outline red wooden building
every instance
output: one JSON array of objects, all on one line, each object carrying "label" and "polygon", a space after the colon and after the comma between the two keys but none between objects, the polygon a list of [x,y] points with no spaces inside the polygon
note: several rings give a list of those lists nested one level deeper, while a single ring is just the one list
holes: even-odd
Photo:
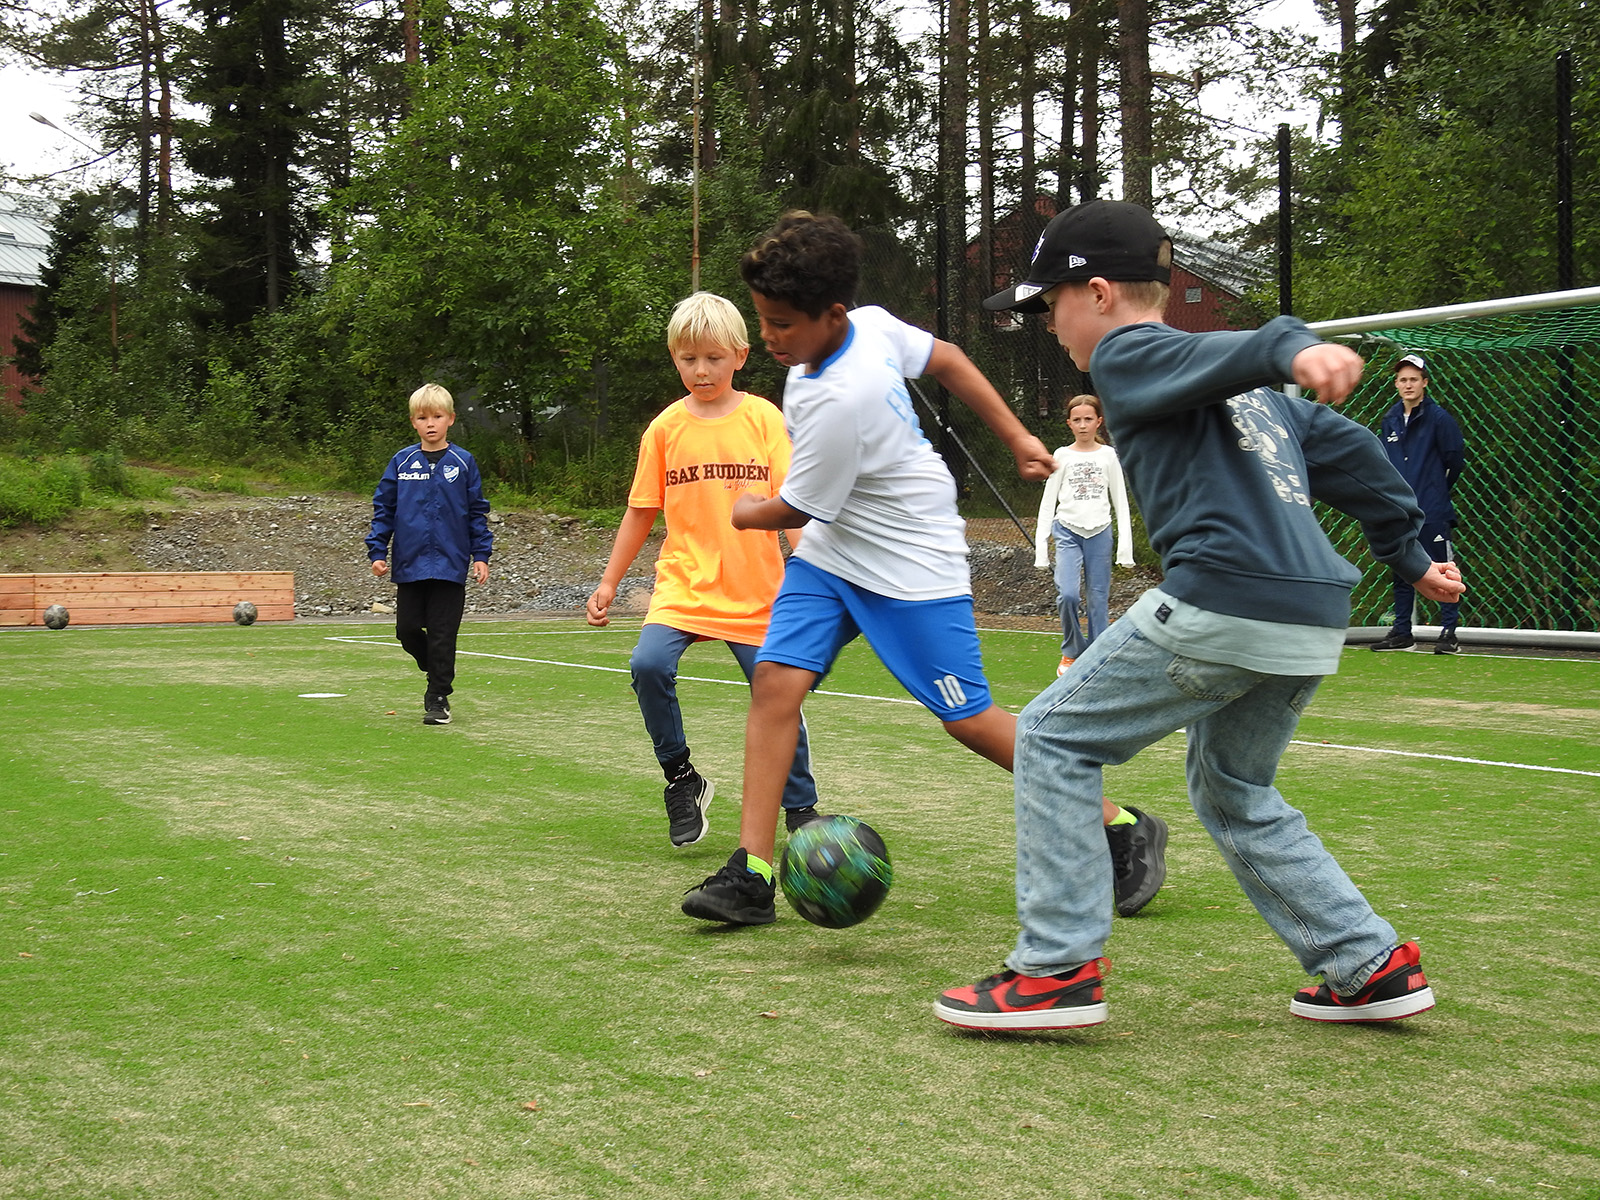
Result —
[{"label": "red wooden building", "polygon": [[[1254,324],[1238,301],[1243,295],[1271,283],[1271,269],[1224,243],[1189,236],[1168,226],[1175,247],[1169,302],[1163,317],[1168,325],[1191,332],[1243,328]],[[992,287],[980,289],[985,296],[1014,283],[1014,273],[1025,265],[1044,225],[1057,213],[1053,197],[1038,196],[1031,212],[1023,208],[1014,209],[995,225],[994,278]],[[977,242],[968,244],[968,262],[976,269],[979,259]],[[1021,322],[1015,314],[996,314],[998,325]]]},{"label": "red wooden building", "polygon": [[13,193],[0,192],[0,403],[19,404],[21,388],[32,381],[18,373],[12,361],[15,337],[19,334],[21,317],[31,308],[49,252],[50,234],[48,226],[53,217],[53,207],[49,201]]}]

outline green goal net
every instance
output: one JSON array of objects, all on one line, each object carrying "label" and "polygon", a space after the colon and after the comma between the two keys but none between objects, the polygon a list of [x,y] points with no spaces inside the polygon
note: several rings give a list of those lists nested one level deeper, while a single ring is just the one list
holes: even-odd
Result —
[{"label": "green goal net", "polygon": [[[1466,439],[1467,463],[1453,494],[1459,520],[1454,549],[1469,589],[1461,601],[1462,627],[1593,632],[1600,628],[1600,287],[1586,290],[1315,324],[1316,332],[1354,345],[1369,362],[1364,382],[1341,411],[1374,431],[1397,397],[1392,380],[1400,356],[1420,351],[1428,362],[1429,394],[1454,415]],[[1383,626],[1393,617],[1389,572],[1373,562],[1353,521],[1324,509],[1324,524],[1343,554],[1365,570],[1353,597],[1352,625]],[[1418,623],[1436,620],[1434,606],[1418,598]]]}]

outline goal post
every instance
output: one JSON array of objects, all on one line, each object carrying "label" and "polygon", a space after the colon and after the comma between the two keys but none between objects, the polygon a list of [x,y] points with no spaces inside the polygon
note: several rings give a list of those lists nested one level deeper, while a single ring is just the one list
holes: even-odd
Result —
[{"label": "goal post", "polygon": [[[1352,344],[1368,362],[1365,378],[1340,411],[1374,431],[1397,396],[1392,382],[1399,357],[1416,351],[1427,358],[1430,395],[1454,415],[1466,440],[1466,465],[1453,493],[1459,521],[1455,550],[1468,588],[1461,605],[1461,640],[1563,645],[1600,649],[1600,287],[1314,323],[1313,332]],[[1323,507],[1319,515],[1341,553],[1365,569],[1353,596],[1352,625],[1360,629],[1386,629],[1393,617],[1389,571],[1372,561],[1355,522]],[[1419,598],[1418,624],[1426,622],[1435,609]]]}]

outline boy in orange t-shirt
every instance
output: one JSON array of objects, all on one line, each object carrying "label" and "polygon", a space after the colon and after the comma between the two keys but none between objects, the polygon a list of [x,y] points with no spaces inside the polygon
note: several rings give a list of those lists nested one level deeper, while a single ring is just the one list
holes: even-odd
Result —
[{"label": "boy in orange t-shirt", "polygon": [[[588,624],[604,627],[620,581],[646,541],[658,513],[665,513],[667,536],[657,562],[654,595],[630,663],[634,691],[667,782],[664,794],[672,844],[689,846],[705,837],[714,785],[692,766],[676,692],[677,663],[689,645],[700,640],[724,640],[748,680],[764,637],[784,567],[777,532],[735,529],[730,520],[734,502],[744,491],[775,497],[789,469],[790,445],[779,410],[766,399],[734,389],[731,377],[746,362],[749,346],[744,318],[728,299],[699,291],[678,304],[668,324],[667,344],[688,394],[655,417],[643,436],[627,508],[600,584],[586,602]],[[811,772],[804,722],[783,795],[787,829],[793,830],[816,817],[816,788]]]}]

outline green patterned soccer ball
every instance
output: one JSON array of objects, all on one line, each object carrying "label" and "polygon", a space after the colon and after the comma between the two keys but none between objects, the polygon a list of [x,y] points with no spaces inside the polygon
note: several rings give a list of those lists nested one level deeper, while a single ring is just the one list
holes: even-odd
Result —
[{"label": "green patterned soccer ball", "polygon": [[251,601],[240,601],[233,610],[233,620],[241,626],[248,626],[254,623],[258,615],[257,607]]},{"label": "green patterned soccer ball", "polygon": [[846,816],[828,816],[809,823],[789,836],[780,862],[778,878],[785,897],[798,914],[810,922],[828,928],[845,928],[862,922],[877,910],[889,891],[893,872],[884,840],[865,822]]},{"label": "green patterned soccer ball", "polygon": [[56,630],[64,628],[69,624],[70,618],[69,611],[63,606],[59,604],[52,604],[45,609],[42,615],[43,622],[49,629]]}]

